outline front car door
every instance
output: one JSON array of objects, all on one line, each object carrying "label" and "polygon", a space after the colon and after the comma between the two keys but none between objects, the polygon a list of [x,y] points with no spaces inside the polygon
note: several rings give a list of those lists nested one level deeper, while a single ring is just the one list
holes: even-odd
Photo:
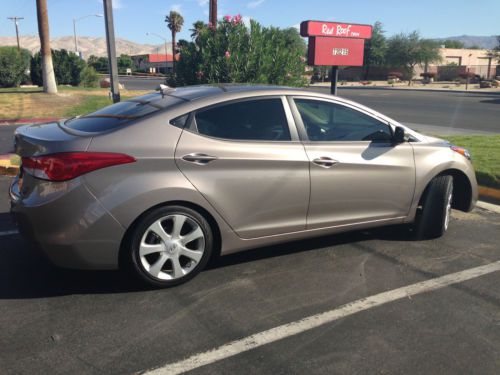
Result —
[{"label": "front car door", "polygon": [[191,116],[190,123],[180,137],[175,155],[177,164],[184,175],[219,213],[241,238],[253,238],[297,231],[305,229],[309,197],[309,162],[303,146],[299,140],[292,116],[285,97],[263,97],[227,102],[195,111]]},{"label": "front car door", "polygon": [[310,161],[311,189],[311,196],[307,222],[308,229],[352,224],[398,218],[403,219],[408,213],[412,201],[415,184],[415,170],[412,146],[407,142],[400,144],[392,144],[392,127],[382,120],[360,109],[338,102],[308,97],[288,98]]}]

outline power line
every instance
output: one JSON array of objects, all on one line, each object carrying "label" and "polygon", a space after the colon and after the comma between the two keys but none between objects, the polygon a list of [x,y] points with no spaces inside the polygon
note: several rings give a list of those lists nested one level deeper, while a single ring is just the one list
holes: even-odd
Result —
[{"label": "power line", "polygon": [[19,51],[20,49],[19,32],[19,28],[18,26],[19,22],[17,21],[25,19],[24,18],[24,17],[13,16],[11,17],[7,17],[7,19],[11,20],[14,22],[16,31],[17,47]]}]

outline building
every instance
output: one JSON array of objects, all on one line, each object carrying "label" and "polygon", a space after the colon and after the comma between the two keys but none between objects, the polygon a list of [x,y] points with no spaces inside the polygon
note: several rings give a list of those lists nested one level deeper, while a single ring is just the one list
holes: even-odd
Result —
[{"label": "building", "polygon": [[131,56],[136,70],[145,72],[150,73],[170,73],[173,68],[173,56],[170,54],[145,54],[141,55],[135,55]]},{"label": "building", "polygon": [[[491,78],[495,77],[497,69],[497,60],[491,56],[489,51],[485,49],[462,49],[440,48],[440,52],[442,61],[436,64],[429,64],[426,71],[436,73],[442,79],[451,79],[457,76],[463,75],[469,72],[484,78]],[[425,69],[425,67],[418,67],[415,71],[417,78]]]}]

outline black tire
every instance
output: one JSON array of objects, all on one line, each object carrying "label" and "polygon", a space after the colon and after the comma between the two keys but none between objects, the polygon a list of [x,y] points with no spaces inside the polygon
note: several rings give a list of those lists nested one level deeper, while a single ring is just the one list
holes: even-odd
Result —
[{"label": "black tire", "polygon": [[417,218],[415,224],[415,235],[416,239],[421,240],[432,239],[440,237],[446,232],[449,221],[449,204],[451,205],[453,186],[453,180],[452,176],[446,175],[440,175],[431,180],[424,194],[422,202],[422,209]]},{"label": "black tire", "polygon": [[[163,288],[170,287],[184,283],[195,277],[199,272],[205,268],[212,255],[214,243],[213,231],[208,222],[201,214],[194,210],[183,206],[163,206],[155,209],[145,215],[136,225],[131,234],[127,254],[129,267],[134,274],[143,282],[151,286]],[[204,248],[202,257],[190,272],[181,277],[169,280],[161,279],[153,276],[147,271],[141,262],[141,257],[139,253],[139,249],[144,235],[150,226],[158,220],[171,215],[183,215],[194,221],[202,231],[204,236]]]}]

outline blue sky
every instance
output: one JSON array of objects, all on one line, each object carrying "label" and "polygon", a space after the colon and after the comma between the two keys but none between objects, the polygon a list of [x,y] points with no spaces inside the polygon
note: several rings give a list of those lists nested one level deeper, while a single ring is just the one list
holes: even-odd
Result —
[{"label": "blue sky", "polygon": [[[461,0],[363,0],[351,1],[317,0],[298,1],[294,0],[219,0],[219,17],[228,14],[240,14],[247,18],[252,18],[263,24],[284,27],[294,26],[307,19],[340,21],[372,24],[378,20],[382,22],[389,36],[396,33],[419,30],[423,37],[442,37],[465,34],[472,35],[493,35],[500,34],[500,0],[477,0],[472,3]],[[146,32],[161,34],[169,39],[169,32],[164,21],[165,15],[172,9],[179,10],[185,19],[185,26],[180,35],[181,38],[189,38],[189,29],[195,20],[208,20],[208,0],[114,0],[115,34],[119,37],[140,43],[159,44],[161,40],[152,36],[146,36]],[[72,19],[95,13],[102,13],[102,0],[48,0],[51,37],[72,35]],[[15,32],[12,22],[6,19],[7,16],[24,16],[24,20],[20,22],[20,33],[33,35],[37,33],[35,0],[0,0],[0,36],[14,36]],[[78,22],[78,36],[104,36],[103,18],[91,17]]]}]

